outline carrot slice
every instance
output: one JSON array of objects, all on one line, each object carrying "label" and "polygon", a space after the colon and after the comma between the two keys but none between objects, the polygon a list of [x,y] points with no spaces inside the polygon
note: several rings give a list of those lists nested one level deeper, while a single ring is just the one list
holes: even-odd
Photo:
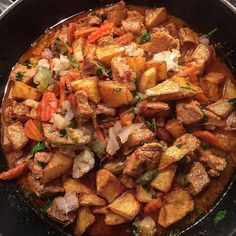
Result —
[{"label": "carrot slice", "polygon": [[33,140],[37,141],[41,141],[43,140],[43,136],[40,130],[39,123],[37,120],[33,120],[31,119],[27,121],[24,126],[24,131],[27,137]]},{"label": "carrot slice", "polygon": [[97,30],[98,29],[100,28],[97,27],[92,27],[90,28],[84,29],[77,31],[74,32],[75,39],[76,38],[83,36],[87,34],[89,34]]},{"label": "carrot slice", "polygon": [[24,164],[20,164],[15,167],[12,168],[7,171],[1,173],[0,175],[0,179],[5,180],[10,180],[15,179],[21,176],[26,172],[28,168],[28,164],[26,163],[22,163]]},{"label": "carrot slice", "polygon": [[209,98],[203,93],[196,95],[195,98],[197,101],[202,102],[207,102],[205,103],[209,102]]},{"label": "carrot slice", "polygon": [[159,210],[163,205],[163,201],[162,203],[161,199],[156,199],[154,200],[153,200],[147,203],[144,209],[144,210],[146,214],[150,214],[155,212]]},{"label": "carrot slice", "polygon": [[76,23],[72,22],[73,23],[70,23],[68,28],[67,35],[67,41],[69,46],[72,46],[72,44],[75,38],[74,33],[76,30]]},{"label": "carrot slice", "polygon": [[58,105],[58,101],[54,93],[50,92],[45,92],[41,101],[38,106],[37,111],[37,112],[40,117],[42,121],[49,121],[51,119],[52,113],[54,113],[57,109]]}]

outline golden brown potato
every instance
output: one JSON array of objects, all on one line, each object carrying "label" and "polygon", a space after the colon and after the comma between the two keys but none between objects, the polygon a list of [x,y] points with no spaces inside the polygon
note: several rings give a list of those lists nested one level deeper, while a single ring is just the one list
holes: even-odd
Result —
[{"label": "golden brown potato", "polygon": [[143,74],[138,83],[138,91],[143,92],[147,89],[151,88],[155,86],[157,81],[156,82],[157,75],[156,70],[155,68],[151,68],[147,70],[143,73]]},{"label": "golden brown potato", "polygon": [[78,236],[82,235],[89,226],[95,222],[95,216],[90,212],[89,208],[85,207],[81,207],[83,208],[79,208],[77,220],[76,222],[76,226],[74,232],[76,236]]},{"label": "golden brown potato", "polygon": [[168,120],[165,126],[165,129],[176,139],[186,133],[186,131],[181,122],[175,119],[170,119],[172,120]]},{"label": "golden brown potato", "polygon": [[49,182],[61,176],[62,175],[71,168],[73,163],[73,159],[70,157],[66,155],[59,152],[57,152],[53,154],[48,164],[44,170],[43,168],[43,175],[41,179],[41,182],[44,184]]},{"label": "golden brown potato", "polygon": [[30,99],[38,101],[41,97],[41,93],[36,89],[30,86],[18,81],[15,81],[11,91],[11,94],[13,98],[22,99]]},{"label": "golden brown potato", "polygon": [[221,100],[216,101],[216,102],[211,104],[207,106],[207,109],[211,111],[215,114],[223,118],[229,117],[227,116],[232,112],[233,108],[233,107],[229,101],[227,100],[219,99]]},{"label": "golden brown potato", "polygon": [[145,69],[145,64],[146,58],[144,57],[139,56],[137,57],[125,57],[126,62],[129,66],[136,74],[138,79],[140,79]]},{"label": "golden brown potato", "polygon": [[145,12],[145,24],[148,29],[150,29],[157,26],[159,24],[163,22],[167,19],[167,14],[166,9],[162,7],[163,8],[147,9]]},{"label": "golden brown potato", "polygon": [[81,206],[102,206],[106,205],[106,201],[103,199],[97,196],[96,194],[92,193],[85,193],[78,197],[80,207]]},{"label": "golden brown potato", "polygon": [[173,179],[174,178],[177,167],[177,165],[171,165],[166,168],[160,171],[157,171],[156,177],[155,177],[151,183],[151,186],[154,188],[163,192],[168,192],[170,190]]},{"label": "golden brown potato", "polygon": [[109,208],[114,212],[128,220],[132,220],[138,213],[140,209],[140,205],[138,201],[137,201],[135,197],[132,193],[127,192],[116,198],[109,206]]},{"label": "golden brown potato", "polygon": [[65,190],[65,192],[70,192],[81,193],[88,194],[93,192],[91,188],[90,188],[84,184],[78,179],[68,178],[66,178],[63,182],[63,186]]},{"label": "golden brown potato", "polygon": [[159,214],[158,223],[165,228],[169,227],[171,225],[179,220],[183,218],[190,212],[194,210],[194,202],[189,194],[186,190],[179,189],[171,192],[165,197],[166,203],[161,209]]},{"label": "golden brown potato", "polygon": [[111,107],[118,107],[123,105],[127,105],[133,102],[133,96],[126,86],[110,81],[100,81],[98,84],[98,86],[101,98],[104,103]]},{"label": "golden brown potato", "polygon": [[108,45],[101,47],[97,47],[96,51],[96,55],[98,60],[103,63],[107,66],[109,66],[111,65],[111,61],[113,57],[115,57],[123,55],[124,51],[124,48],[119,46],[120,45]]},{"label": "golden brown potato", "polygon": [[108,225],[116,225],[124,223],[128,221],[127,219],[119,215],[114,213],[115,212],[109,211],[105,214],[105,223]]},{"label": "golden brown potato", "polygon": [[3,135],[2,144],[3,148],[6,153],[11,152],[12,148],[12,145],[10,141],[7,136],[7,130],[5,126],[3,129]]},{"label": "golden brown potato", "polygon": [[143,202],[145,203],[150,201],[153,200],[153,196],[155,195],[155,191],[152,189],[149,190],[148,188],[148,192],[141,184],[137,184],[139,185],[136,185],[136,195],[139,202]]},{"label": "golden brown potato", "polygon": [[113,201],[118,195],[124,191],[124,187],[121,183],[117,178],[116,176],[106,169],[100,169],[96,174],[96,178],[97,194],[103,197],[108,200],[109,203]]},{"label": "golden brown potato", "polygon": [[234,83],[229,79],[228,79],[225,84],[223,92],[223,98],[225,99],[229,99],[236,98],[236,87]]},{"label": "golden brown potato", "polygon": [[157,75],[157,81],[162,81],[166,79],[167,77],[167,65],[165,61],[158,61],[150,60],[145,63],[145,68],[146,70],[153,67],[156,69]]},{"label": "golden brown potato", "polygon": [[89,99],[95,103],[99,103],[100,99],[100,97],[97,85],[98,85],[99,78],[96,76],[92,76],[94,77],[83,78],[85,79],[76,80],[70,83],[74,91],[83,90],[87,93]]}]

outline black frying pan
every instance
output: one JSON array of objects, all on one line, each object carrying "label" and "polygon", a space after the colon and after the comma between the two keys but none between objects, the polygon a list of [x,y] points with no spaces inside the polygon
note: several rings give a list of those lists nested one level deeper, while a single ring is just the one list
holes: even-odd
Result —
[{"label": "black frying pan", "polygon": [[[7,80],[12,66],[17,62],[19,58],[39,36],[43,33],[45,29],[70,16],[84,10],[111,3],[113,1],[83,0],[85,1],[77,0],[21,0],[14,3],[0,18],[0,94],[2,98]],[[221,42],[221,47],[219,47],[219,51],[232,68],[236,67],[236,53],[230,50],[236,49],[236,9],[233,5],[234,3],[236,7],[236,1],[218,0],[147,0],[141,1],[135,0],[125,1],[130,4],[139,4],[153,6],[166,6],[169,12],[183,19],[198,32],[206,33],[217,26],[219,31],[213,38],[214,43]],[[0,182],[0,236],[25,236],[64,235],[63,231],[69,233],[66,229],[62,229],[57,225],[41,215],[37,211],[34,207],[30,206],[29,202],[24,198],[15,182]],[[225,190],[224,197],[220,198],[216,207],[204,218],[184,232],[183,235],[193,236],[194,235],[225,236],[231,236],[236,235],[236,183],[233,183],[233,178]],[[214,217],[217,212],[223,209],[227,209],[227,216],[216,227],[213,222]],[[0,149],[0,171],[7,169],[3,154]],[[11,0],[0,0],[1,3],[8,4]],[[3,8],[0,3],[0,12]]]}]

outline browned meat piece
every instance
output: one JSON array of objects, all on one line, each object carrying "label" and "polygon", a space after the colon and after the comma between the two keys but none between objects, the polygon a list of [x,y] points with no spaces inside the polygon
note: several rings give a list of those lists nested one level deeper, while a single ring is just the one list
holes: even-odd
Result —
[{"label": "browned meat piece", "polygon": [[180,160],[185,156],[188,154],[190,154],[196,150],[200,146],[200,142],[196,137],[191,134],[184,134],[176,140],[172,146],[171,146],[162,154],[159,165],[159,169],[163,169],[171,164],[176,162]]},{"label": "browned meat piece", "polygon": [[53,201],[52,205],[48,210],[47,212],[49,217],[53,218],[55,220],[65,223],[73,222],[76,216],[76,213],[74,212],[69,212],[68,214],[64,214],[59,210],[57,205],[55,201]]},{"label": "browned meat piece", "polygon": [[5,126],[3,129],[3,135],[2,142],[3,150],[7,153],[12,151],[12,145],[7,136],[7,130]]},{"label": "browned meat piece", "polygon": [[28,117],[30,113],[30,111],[29,107],[25,105],[22,103],[14,102],[12,105],[12,114],[14,118],[22,122],[24,122],[28,120]]},{"label": "browned meat piece", "polygon": [[197,45],[199,42],[199,38],[197,34],[198,33],[196,33],[189,28],[180,28],[179,32],[179,36],[181,44],[182,45],[189,45],[189,46],[193,45]]},{"label": "browned meat piece", "polygon": [[47,184],[41,184],[39,180],[35,179],[30,173],[27,177],[27,183],[31,191],[33,191],[38,197],[45,196],[52,196],[57,194],[60,193],[64,192],[64,188],[63,188],[61,183],[60,180],[55,180]]},{"label": "browned meat piece", "polygon": [[162,146],[158,143],[148,143],[139,148],[126,159],[124,168],[123,173],[128,175],[131,176],[138,176],[142,174],[145,171],[153,168],[156,167],[159,160],[162,148]]},{"label": "browned meat piece", "polygon": [[11,143],[13,147],[14,150],[17,151],[21,150],[28,142],[29,140],[26,135],[25,135],[23,126],[21,122],[17,122],[13,124],[8,126],[7,129],[7,137]]},{"label": "browned meat piece", "polygon": [[139,114],[141,114],[143,116],[148,117],[153,116],[157,114],[160,115],[162,114],[164,116],[165,113],[170,111],[170,107],[169,107],[168,103],[160,102],[150,102],[144,101],[139,104],[138,105],[140,109],[139,110]]},{"label": "browned meat piece", "polygon": [[170,135],[166,129],[162,127],[158,127],[157,129],[156,127],[156,135],[159,139],[164,141],[168,143],[169,143],[173,140],[172,139]]},{"label": "browned meat piece", "polygon": [[190,183],[191,189],[194,194],[197,194],[201,192],[210,182],[210,180],[206,171],[203,165],[199,162],[194,162],[192,166],[190,172],[187,176]]},{"label": "browned meat piece", "polygon": [[99,66],[97,62],[89,57],[88,57],[84,60],[81,70],[81,74],[84,76],[92,76],[96,75],[97,71],[99,68]]},{"label": "browned meat piece", "polygon": [[176,108],[177,118],[178,120],[184,124],[189,125],[189,124],[193,124],[199,121],[203,118],[204,115],[202,111],[199,106],[199,103],[194,101],[192,101],[188,103],[181,103],[177,104]]},{"label": "browned meat piece", "polygon": [[232,130],[236,130],[236,112],[235,111],[231,113],[229,117],[228,117],[226,121],[227,125],[227,129]]},{"label": "browned meat piece", "polygon": [[176,38],[178,38],[178,32],[176,26],[173,22],[170,22],[164,25],[165,27],[168,31],[170,35]]},{"label": "browned meat piece", "polygon": [[172,120],[168,120],[165,126],[166,130],[176,139],[186,133],[186,131],[181,122],[175,119],[170,119]]},{"label": "browned meat piece", "polygon": [[208,171],[209,175],[211,175],[213,177],[219,176],[221,171],[223,171],[225,168],[227,163],[225,159],[214,155],[213,154],[205,153],[205,154],[201,156],[200,161],[207,163],[208,167],[212,169]]},{"label": "browned meat piece", "polygon": [[2,110],[2,116],[3,120],[6,124],[10,124],[14,123],[14,118],[12,113],[13,111],[12,112],[12,107],[10,104],[9,106],[3,107]]},{"label": "browned meat piece", "polygon": [[133,41],[134,37],[135,36],[131,33],[127,33],[122,36],[118,37],[114,39],[116,43],[117,43],[122,46],[128,45],[129,44]]},{"label": "browned meat piece", "polygon": [[113,37],[109,35],[107,36],[102,37],[98,40],[97,44],[99,47],[103,47],[108,45],[112,45],[115,44],[115,41]]},{"label": "browned meat piece", "polygon": [[158,223],[165,228],[169,227],[169,226],[185,217],[188,213],[193,211],[194,209],[194,202],[189,194],[186,190],[178,189],[180,190],[175,190],[169,193],[165,198],[165,203],[163,207],[161,209],[159,214]]},{"label": "browned meat piece", "polygon": [[175,48],[175,49],[179,49],[180,45],[179,40],[173,37],[169,34],[164,32],[154,32],[152,36],[152,41],[146,43],[142,45],[142,47],[149,56],[153,56],[152,55],[160,52],[169,50]]},{"label": "browned meat piece", "polygon": [[113,108],[111,108],[109,107],[104,104],[98,104],[96,110],[96,114],[104,114],[108,116],[114,116],[116,112],[117,111]]},{"label": "browned meat piece", "polygon": [[145,32],[144,20],[144,16],[142,16],[139,12],[135,11],[128,11],[127,13],[128,17],[127,19],[122,21],[122,25],[125,30],[125,31],[130,32],[134,34],[141,35]]},{"label": "browned meat piece", "polygon": [[123,184],[125,187],[130,189],[135,188],[136,184],[134,180],[134,179],[129,176],[125,174],[122,174],[119,179],[120,179],[121,183],[123,183]]},{"label": "browned meat piece", "polygon": [[221,117],[225,118],[232,112],[233,108],[231,104],[231,103],[226,100],[221,99],[214,103],[207,106],[207,110],[208,109],[217,115]]},{"label": "browned meat piece", "polygon": [[148,29],[150,29],[157,26],[159,24],[163,23],[167,18],[167,13],[165,8],[156,8],[152,9],[146,9],[145,14],[145,24]]},{"label": "browned meat piece", "polygon": [[128,139],[126,143],[124,144],[124,148],[127,150],[131,150],[135,148],[144,144],[144,143],[151,142],[154,138],[154,133],[149,130],[150,129],[144,128],[143,128],[135,130],[133,133],[130,134]]},{"label": "browned meat piece", "polygon": [[120,26],[123,19],[124,20],[127,16],[127,12],[126,5],[124,1],[120,1],[120,2],[109,7],[105,9],[106,13],[107,20],[110,22],[114,23],[116,26]]},{"label": "browned meat piece", "polygon": [[92,117],[94,112],[90,105],[89,105],[88,101],[88,97],[86,93],[82,90],[78,91],[75,94],[76,99],[77,103],[77,112],[78,116],[84,118],[88,118]]}]

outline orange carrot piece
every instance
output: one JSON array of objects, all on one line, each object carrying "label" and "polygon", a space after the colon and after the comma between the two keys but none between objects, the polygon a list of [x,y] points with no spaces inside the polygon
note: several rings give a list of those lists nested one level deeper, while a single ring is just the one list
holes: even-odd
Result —
[{"label": "orange carrot piece", "polygon": [[98,29],[100,28],[96,27],[92,27],[90,28],[84,29],[76,31],[74,33],[75,38],[77,38],[83,36],[84,36],[93,32],[97,30]]},{"label": "orange carrot piece", "polygon": [[74,33],[76,30],[76,23],[72,22],[73,23],[70,23],[68,28],[67,35],[67,41],[69,46],[72,46],[72,44],[75,38]]},{"label": "orange carrot piece", "polygon": [[132,124],[135,117],[133,112],[128,111],[130,110],[125,109],[121,109],[119,113],[119,115],[121,122],[123,125],[127,125],[128,126]]},{"label": "orange carrot piece", "polygon": [[66,85],[65,87],[66,83],[66,77],[61,77],[60,80],[60,96],[59,105],[60,107],[65,100],[65,91]]},{"label": "orange carrot piece", "polygon": [[221,146],[216,136],[213,134],[207,131],[194,131],[192,134],[198,138],[202,139],[208,143],[214,146],[221,148]]},{"label": "orange carrot piece", "polygon": [[15,167],[12,168],[7,171],[1,173],[0,175],[0,179],[3,180],[10,180],[15,179],[21,176],[26,172],[28,168],[28,164],[26,163],[22,163],[24,164],[20,164]]},{"label": "orange carrot piece", "polygon": [[41,141],[43,140],[43,136],[40,130],[39,123],[37,120],[33,120],[31,119],[27,121],[24,126],[24,131],[27,137],[33,140],[37,141]]},{"label": "orange carrot piece", "polygon": [[155,212],[159,210],[163,205],[163,203],[160,199],[156,199],[154,200],[153,200],[147,203],[145,207],[144,206],[144,210],[146,214],[150,214]]},{"label": "orange carrot piece", "polygon": [[209,98],[203,93],[197,95],[196,94],[195,99],[200,102],[205,102],[205,103],[209,102]]}]

